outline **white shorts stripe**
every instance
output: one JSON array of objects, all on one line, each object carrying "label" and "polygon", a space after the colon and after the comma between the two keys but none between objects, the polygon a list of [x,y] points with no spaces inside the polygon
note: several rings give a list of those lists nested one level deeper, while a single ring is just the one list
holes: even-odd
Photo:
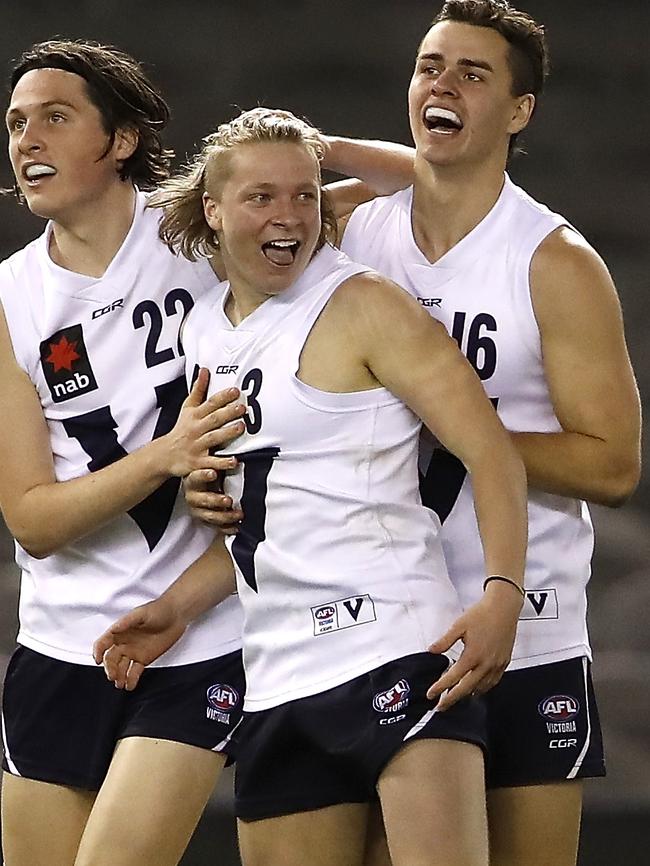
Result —
[{"label": "white shorts stripe", "polygon": [[233,728],[222,741],[212,748],[211,750],[217,752],[221,752],[230,741],[235,732],[243,720],[242,716],[237,723]]},{"label": "white shorts stripe", "polygon": [[575,778],[581,766],[590,744],[591,732],[591,724],[589,698],[587,677],[588,671],[588,661],[586,657],[582,657],[584,685],[584,696],[586,713],[587,727],[585,741],[573,767],[568,774],[566,778],[571,779]]},{"label": "white shorts stripe", "polygon": [[2,725],[2,736],[5,760],[12,774],[19,776],[21,776],[21,774],[16,767],[11,758],[7,739],[4,715],[3,712],[1,721]]}]

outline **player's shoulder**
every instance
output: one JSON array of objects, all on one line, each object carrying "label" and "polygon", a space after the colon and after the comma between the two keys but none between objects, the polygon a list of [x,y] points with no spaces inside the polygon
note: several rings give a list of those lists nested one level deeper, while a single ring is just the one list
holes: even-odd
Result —
[{"label": "player's shoulder", "polygon": [[26,284],[31,285],[33,279],[30,275],[37,266],[44,242],[45,232],[38,237],[0,262],[0,290],[3,291]]},{"label": "player's shoulder", "polygon": [[584,273],[606,270],[606,266],[602,258],[590,243],[575,229],[569,225],[561,225],[547,235],[540,244],[536,251],[531,264],[531,278],[567,272],[575,276]]}]

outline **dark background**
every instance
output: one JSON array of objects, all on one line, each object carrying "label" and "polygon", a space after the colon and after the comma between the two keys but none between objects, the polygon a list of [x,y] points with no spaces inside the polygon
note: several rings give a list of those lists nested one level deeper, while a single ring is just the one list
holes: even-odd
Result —
[{"label": "dark background", "polygon": [[[212,126],[256,104],[292,109],[328,132],[410,142],[406,105],[406,92],[416,48],[439,4],[420,0],[328,1],[183,0],[137,0],[33,0],[24,4],[4,4],[0,43],[0,62],[8,72],[12,60],[32,43],[58,35],[114,43],[142,61],[171,104],[174,117],[166,140],[182,160]],[[619,288],[631,353],[643,398],[650,388],[650,361],[647,348],[649,255],[647,206],[650,196],[648,97],[650,90],[650,5],[644,0],[521,0],[524,8],[547,25],[553,69],[547,90],[525,141],[529,155],[516,158],[510,170],[515,181],[573,222],[606,258]],[[646,473],[634,498],[621,510],[593,509],[598,535],[590,597],[590,626],[596,657],[594,668],[608,755],[609,779],[587,783],[581,866],[648,863],[650,846],[650,704],[649,553],[650,476]],[[235,862],[228,776],[216,793],[183,864]],[[17,582],[9,536],[0,529],[0,668],[4,668],[15,637]],[[40,232],[42,223],[8,199],[0,200],[0,253],[3,258]],[[0,183],[12,182],[8,159],[0,156]]]}]

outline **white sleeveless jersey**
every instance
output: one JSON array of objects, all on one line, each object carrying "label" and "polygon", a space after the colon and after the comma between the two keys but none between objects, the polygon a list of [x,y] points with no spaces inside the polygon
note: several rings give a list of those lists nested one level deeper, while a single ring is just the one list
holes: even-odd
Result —
[{"label": "white sleeveless jersey", "polygon": [[267,300],[235,328],[223,312],[228,286],[216,304],[205,297],[198,301],[184,327],[183,340],[190,370],[196,364],[210,368],[212,389],[235,385],[247,396],[247,430],[234,444],[241,465],[226,481],[226,489],[243,507],[245,518],[240,534],[229,541],[244,610],[244,662],[247,676],[246,709],[256,711],[327,690],[397,657],[424,651],[432,641],[442,635],[460,612],[460,602],[448,578],[438,537],[439,520],[420,504],[418,491],[417,454],[420,420],[385,388],[349,393],[325,393],[297,379],[300,354],[314,322],[340,283],[365,269],[329,246],[322,249],[297,281],[283,293]]},{"label": "white sleeveless jersey", "polygon": [[[170,430],[187,390],[178,335],[180,323],[198,297],[217,284],[208,263],[193,264],[171,254],[157,236],[158,214],[145,208],[145,196],[139,192],[134,220],[124,243],[102,278],[96,279],[68,271],[53,263],[48,252],[50,225],[42,236],[0,264],[0,294],[17,361],[37,388],[49,430],[57,481],[66,481],[107,465]],[[160,595],[209,545],[214,532],[190,520],[177,479],[170,479],[141,503],[103,527],[44,559],[35,559],[17,545],[16,559],[21,571],[18,642],[47,656],[75,663],[92,664],[92,642],[121,614]],[[158,665],[177,665],[208,659],[239,648],[241,616],[235,596],[193,623],[180,642],[158,661]]]},{"label": "white sleeveless jersey", "polygon": [[[342,248],[350,255],[390,277],[411,292],[427,310],[447,328],[475,368],[507,429],[513,431],[560,432],[543,369],[540,336],[531,302],[529,272],[532,256],[544,238],[567,221],[533,200],[506,176],[504,188],[494,207],[478,225],[435,264],[429,263],[414,242],[411,221],[413,188],[359,207],[347,225]],[[529,494],[529,543],[525,575],[526,597],[520,620],[511,668],[525,667],[590,654],[586,624],[586,591],[593,548],[593,533],[587,506],[582,501],[531,490]],[[442,522],[441,537],[450,575],[466,607],[480,598],[485,571],[470,482],[461,463],[443,450],[434,450],[429,438],[422,437],[420,462],[423,501],[437,512]]]}]

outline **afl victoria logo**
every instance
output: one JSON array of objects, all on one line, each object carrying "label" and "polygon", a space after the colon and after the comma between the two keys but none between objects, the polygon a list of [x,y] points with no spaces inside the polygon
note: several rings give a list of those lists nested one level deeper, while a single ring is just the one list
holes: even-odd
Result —
[{"label": "afl victoria logo", "polygon": [[407,706],[410,692],[410,687],[408,683],[405,679],[400,679],[395,685],[388,689],[375,695],[373,699],[373,708],[378,712],[386,713],[395,712],[402,709]]},{"label": "afl victoria logo", "polygon": [[563,695],[555,695],[544,699],[538,706],[539,713],[545,718],[554,722],[564,722],[573,719],[579,712],[580,706],[577,700],[571,696]]},{"label": "afl victoria logo", "polygon": [[336,612],[334,607],[328,605],[320,608],[314,611],[314,615],[317,620],[321,620],[333,618]]},{"label": "afl victoria logo", "polygon": [[239,701],[239,695],[237,691],[229,685],[223,684],[214,684],[207,691],[207,700],[210,706],[221,711],[231,711],[236,707]]}]

